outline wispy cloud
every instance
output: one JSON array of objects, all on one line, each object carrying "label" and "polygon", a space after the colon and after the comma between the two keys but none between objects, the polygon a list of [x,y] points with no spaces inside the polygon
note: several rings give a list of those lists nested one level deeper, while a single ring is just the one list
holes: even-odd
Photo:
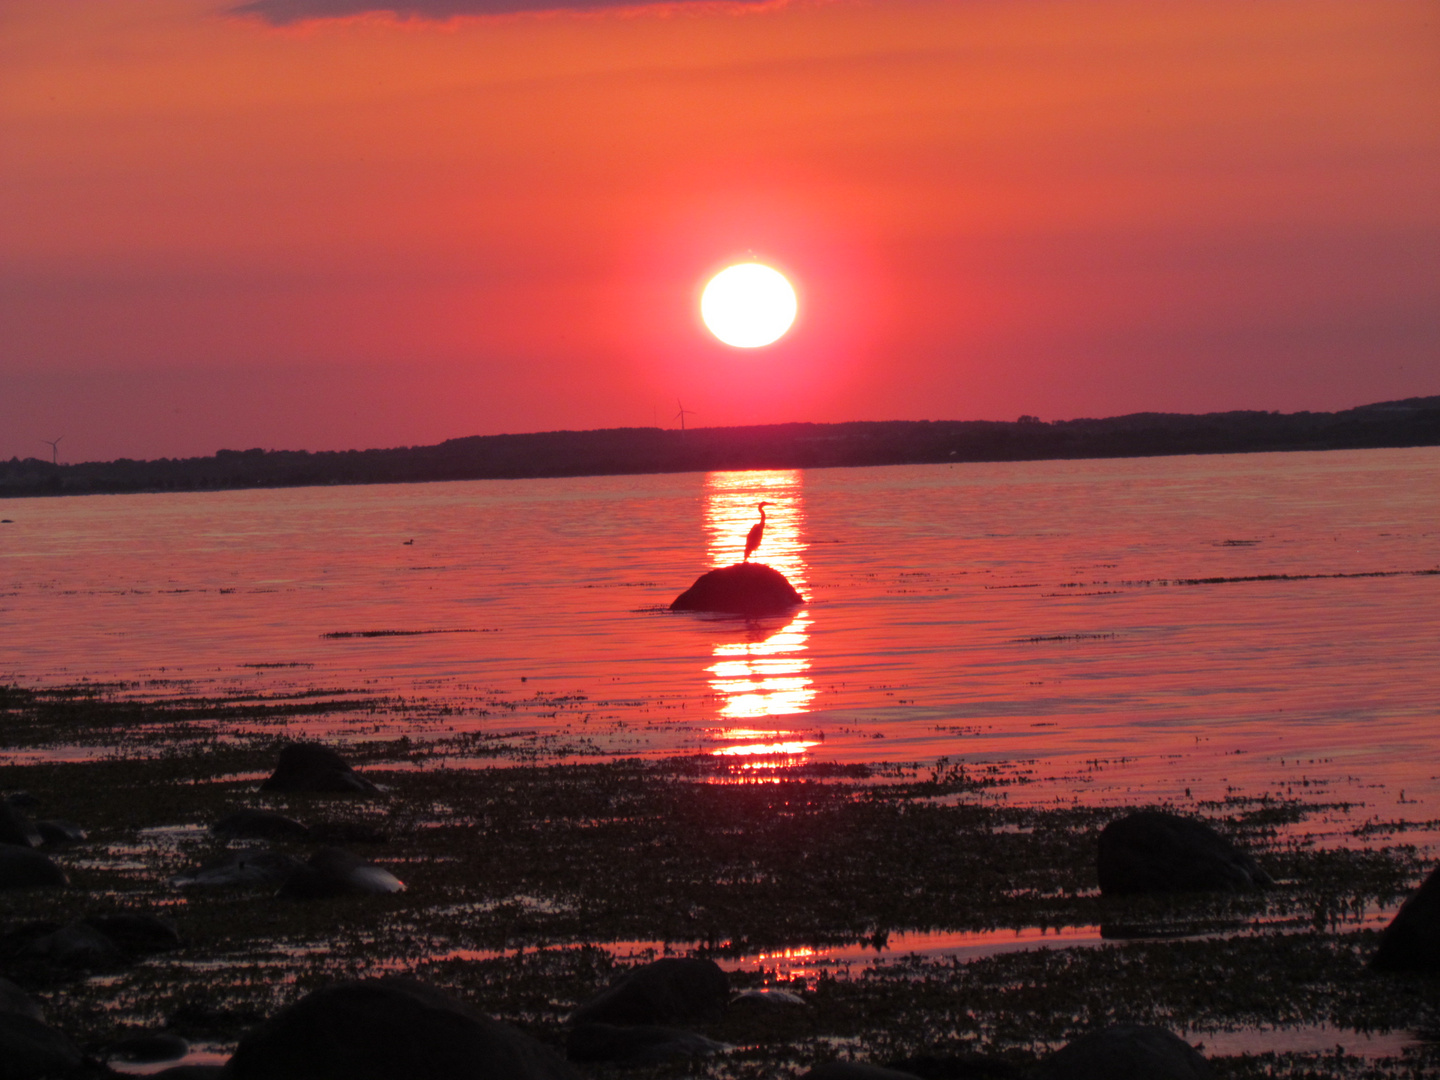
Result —
[{"label": "wispy cloud", "polygon": [[[631,8],[662,3],[669,5],[714,3],[716,0],[414,0],[410,2],[386,2],[382,0],[248,0],[230,9],[233,14],[257,17],[274,25],[288,25],[303,21],[342,18],[368,14],[387,14],[402,18],[442,20],[465,16],[482,16],[558,10],[592,11],[613,8]],[[774,0],[727,0],[727,2],[757,6]]]}]

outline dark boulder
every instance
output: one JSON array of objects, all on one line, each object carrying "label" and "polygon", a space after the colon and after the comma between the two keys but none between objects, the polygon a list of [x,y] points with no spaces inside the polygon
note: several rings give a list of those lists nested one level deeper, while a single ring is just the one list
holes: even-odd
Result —
[{"label": "dark boulder", "polygon": [[1275,884],[1247,853],[1242,852],[1203,821],[1160,811],[1138,811],[1109,823],[1099,837],[1098,869],[1101,892],[1106,895],[1196,891],[1235,891]]},{"label": "dark boulder", "polygon": [[1440,867],[1436,867],[1424,881],[1418,890],[1407,899],[1382,934],[1376,953],[1369,963],[1377,971],[1411,971],[1440,973]]},{"label": "dark boulder", "polygon": [[310,829],[300,822],[276,812],[257,809],[242,809],[225,816],[211,825],[210,830],[215,836],[225,839],[307,839],[310,835]]},{"label": "dark boulder", "polygon": [[743,562],[710,571],[698,578],[692,586],[673,601],[669,610],[727,613],[755,617],[783,614],[805,603],[804,599],[794,588],[781,572],[764,564]]},{"label": "dark boulder", "polygon": [[916,1074],[864,1063],[835,1061],[820,1065],[803,1074],[799,1080],[921,1080]]},{"label": "dark boulder", "polygon": [[401,881],[388,871],[342,849],[330,847],[322,849],[306,864],[298,868],[285,879],[278,895],[300,899],[324,898],[352,894],[382,894],[403,891],[405,887]]},{"label": "dark boulder", "polygon": [[1084,1035],[1043,1059],[1036,1074],[1038,1080],[1209,1080],[1213,1075],[1210,1065],[1200,1053],[1173,1033],[1157,1027],[1137,1025],[1117,1025]]},{"label": "dark boulder", "polygon": [[61,847],[87,840],[87,831],[77,824],[63,819],[38,820],[35,824],[44,847]]},{"label": "dark boulder", "polygon": [[0,1080],[52,1080],[77,1074],[86,1063],[82,1054],[63,1034],[32,1018],[14,1013],[0,1012]]},{"label": "dark boulder", "polygon": [[600,1023],[618,1025],[670,1025],[717,1019],[723,1015],[729,996],[728,975],[713,961],[695,958],[665,958],[630,970],[595,997],[579,1006],[570,1017],[571,1024]]},{"label": "dark boulder", "polygon": [[677,1029],[651,1025],[622,1026],[600,1023],[588,1023],[576,1026],[570,1033],[566,1046],[567,1056],[571,1061],[590,1063],[604,1062],[637,1065],[676,1059],[705,1057],[725,1049],[725,1045],[694,1033]]},{"label": "dark boulder", "polygon": [[168,883],[176,888],[279,885],[305,864],[300,859],[285,853],[262,850],[258,851],[242,851],[170,878]]},{"label": "dark boulder", "polygon": [[261,786],[262,790],[274,791],[349,794],[375,794],[379,788],[358,773],[335,751],[318,743],[291,743],[282,748],[275,771]]},{"label": "dark boulder", "polygon": [[44,854],[31,848],[6,844],[0,846],[0,889],[58,886],[66,885],[68,880],[63,870]]},{"label": "dark boulder", "polygon": [[556,1053],[522,1033],[484,1015],[438,989],[410,979],[390,978],[337,984],[317,990],[284,1009],[242,1039],[226,1069],[229,1080],[401,1080],[575,1080],[577,1073]]},{"label": "dark boulder", "polygon": [[0,843],[23,847],[36,848],[43,844],[43,839],[34,822],[19,808],[7,801],[0,803]]},{"label": "dark boulder", "polygon": [[7,979],[0,977],[0,1012],[13,1013],[43,1022],[43,1014],[38,1004],[21,988]]}]

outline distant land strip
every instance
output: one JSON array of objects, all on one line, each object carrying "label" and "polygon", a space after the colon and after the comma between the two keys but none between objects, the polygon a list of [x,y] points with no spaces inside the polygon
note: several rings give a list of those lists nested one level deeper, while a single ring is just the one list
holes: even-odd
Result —
[{"label": "distant land strip", "polygon": [[431,446],[346,451],[222,450],[209,457],[60,465],[34,458],[0,461],[0,497],[59,495],[659,473],[1013,461],[1372,448],[1440,445],[1440,396],[1377,403],[1334,413],[1241,411],[1203,414],[1140,413],[1102,419],[987,421],[891,421],[674,429],[630,428],[457,438]]}]

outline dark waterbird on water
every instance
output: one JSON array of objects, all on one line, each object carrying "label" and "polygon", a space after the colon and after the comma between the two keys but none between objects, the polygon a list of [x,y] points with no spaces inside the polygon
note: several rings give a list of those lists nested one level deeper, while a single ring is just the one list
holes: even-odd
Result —
[{"label": "dark waterbird on water", "polygon": [[743,562],[748,562],[749,557],[758,547],[762,541],[766,520],[764,508],[774,503],[761,501],[757,507],[760,514],[760,521],[751,528],[747,536],[744,553]]}]

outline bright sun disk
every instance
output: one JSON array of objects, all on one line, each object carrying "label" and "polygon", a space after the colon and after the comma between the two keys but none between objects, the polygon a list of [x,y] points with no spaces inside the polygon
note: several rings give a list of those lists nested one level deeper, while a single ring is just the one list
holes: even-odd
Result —
[{"label": "bright sun disk", "polygon": [[795,320],[798,305],[794,289],[782,273],[762,264],[752,262],[730,266],[716,275],[705,287],[701,300],[701,314],[706,326],[721,341],[734,347],[755,348],[771,344],[785,334]]}]

